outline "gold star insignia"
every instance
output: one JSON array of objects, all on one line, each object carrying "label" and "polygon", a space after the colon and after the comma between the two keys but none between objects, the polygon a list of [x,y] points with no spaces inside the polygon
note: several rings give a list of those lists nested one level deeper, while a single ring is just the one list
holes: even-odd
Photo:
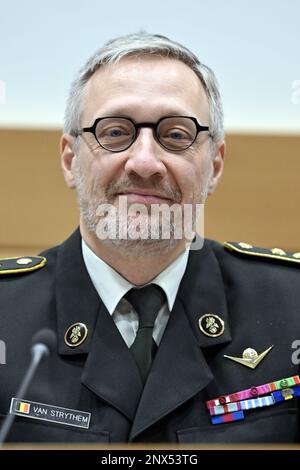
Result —
[{"label": "gold star insignia", "polygon": [[259,356],[255,349],[249,348],[243,351],[243,354],[241,358],[232,356],[225,355],[223,356],[241,364],[252,369],[255,369],[260,362],[261,362],[274,346],[272,345],[266,350],[260,354],[259,353]]},{"label": "gold star insignia", "polygon": [[280,255],[282,256],[286,255],[286,252],[283,250],[279,248],[273,248],[271,251],[272,253],[276,255]]}]

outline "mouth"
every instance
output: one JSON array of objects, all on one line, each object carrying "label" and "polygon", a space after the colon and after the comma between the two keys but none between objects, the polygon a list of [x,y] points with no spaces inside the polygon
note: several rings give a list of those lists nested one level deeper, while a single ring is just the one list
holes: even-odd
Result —
[{"label": "mouth", "polygon": [[127,203],[136,203],[149,205],[150,204],[159,204],[166,203],[168,204],[173,201],[166,195],[162,193],[151,190],[137,189],[131,189],[124,192],[117,193],[117,196],[127,196]]}]

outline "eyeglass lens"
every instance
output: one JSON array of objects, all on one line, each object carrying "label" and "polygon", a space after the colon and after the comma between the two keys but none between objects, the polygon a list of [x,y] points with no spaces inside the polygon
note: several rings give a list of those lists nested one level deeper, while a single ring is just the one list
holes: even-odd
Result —
[{"label": "eyeglass lens", "polygon": [[[167,149],[173,151],[177,151],[186,149],[192,144],[196,137],[197,133],[197,129],[193,120],[187,117],[169,117],[162,119],[157,127],[156,137],[161,144]],[[98,122],[95,131],[96,138],[101,146],[110,151],[121,151],[126,149],[134,142],[136,135],[135,125],[128,119],[124,118],[104,118]]]}]

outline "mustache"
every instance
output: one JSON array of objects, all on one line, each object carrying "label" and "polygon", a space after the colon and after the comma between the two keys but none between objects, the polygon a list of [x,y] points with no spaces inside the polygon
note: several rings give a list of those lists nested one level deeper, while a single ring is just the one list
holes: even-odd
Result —
[{"label": "mustache", "polygon": [[142,189],[147,190],[151,190],[159,192],[164,197],[173,201],[176,203],[180,203],[182,198],[181,192],[177,186],[164,182],[165,183],[160,182],[146,183],[136,179],[123,179],[115,182],[111,182],[106,188],[105,193],[107,199],[113,199],[117,194],[132,190]]}]

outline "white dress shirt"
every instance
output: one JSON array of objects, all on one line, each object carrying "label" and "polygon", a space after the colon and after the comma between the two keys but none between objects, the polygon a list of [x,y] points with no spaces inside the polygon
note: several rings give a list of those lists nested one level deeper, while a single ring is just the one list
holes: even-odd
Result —
[{"label": "white dress shirt", "polygon": [[[113,319],[128,348],[133,344],[138,328],[138,315],[129,302],[123,297],[131,288],[136,287],[128,281],[93,252],[82,238],[82,249],[83,257],[88,273],[95,288]],[[163,271],[150,282],[162,287],[166,295],[167,302],[164,303],[159,312],[156,319],[153,332],[153,337],[157,345],[159,345],[168,321],[171,311],[173,307],[179,286],[187,265],[189,250],[185,250]]]}]

